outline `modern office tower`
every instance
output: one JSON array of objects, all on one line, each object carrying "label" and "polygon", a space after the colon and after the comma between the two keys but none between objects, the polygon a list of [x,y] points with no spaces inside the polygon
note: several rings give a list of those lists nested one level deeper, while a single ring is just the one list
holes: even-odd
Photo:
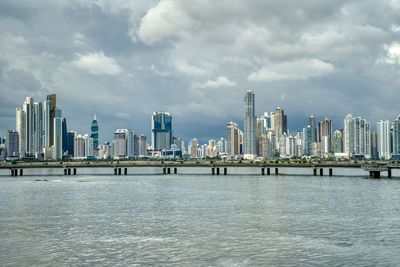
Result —
[{"label": "modern office tower", "polygon": [[43,144],[42,145],[43,137],[43,109],[42,102],[34,102],[34,132],[33,130],[34,138],[33,136],[34,144],[34,151],[35,155],[37,155],[42,152]]},{"label": "modern office tower", "polygon": [[249,90],[246,94],[244,98],[244,143],[243,141],[244,149],[244,158],[253,158],[256,154],[256,139],[255,141],[256,135],[255,130],[256,124],[255,126],[256,121],[255,112],[255,96],[254,92]]},{"label": "modern office tower", "polygon": [[255,135],[255,142],[256,150],[255,148],[256,154],[257,156],[259,153],[258,148],[259,150],[259,143],[258,145],[259,139],[258,137],[262,134],[265,134],[266,130],[264,126],[264,119],[262,118],[256,118]]},{"label": "modern office tower", "polygon": [[6,133],[6,145],[5,143],[7,158],[10,159],[15,159],[19,157],[19,136],[17,131],[13,130],[7,130]]},{"label": "modern office tower", "polygon": [[102,159],[107,159],[111,158],[111,146],[109,142],[105,142],[103,145],[99,145],[99,158]]},{"label": "modern office tower", "polygon": [[172,116],[170,116],[170,113],[166,112],[154,112],[152,116],[152,148],[155,150],[170,149],[172,142],[173,137],[172,120]]},{"label": "modern office tower", "polygon": [[318,142],[322,143],[321,144],[322,152],[325,153],[330,153],[333,151],[332,146],[332,121],[331,119],[326,117],[323,121],[319,123],[318,131],[319,133],[319,138]]},{"label": "modern office tower", "polygon": [[226,151],[228,155],[236,155],[240,154],[240,131],[237,124],[233,122],[229,122],[227,125],[227,151]]},{"label": "modern office tower", "polygon": [[81,159],[86,158],[85,153],[85,140],[84,136],[76,134],[74,138],[74,154],[73,154],[75,159]]},{"label": "modern office tower", "polygon": [[50,135],[52,131],[51,132],[50,124],[51,102],[52,101],[48,100],[49,97],[47,97],[43,104],[43,142],[42,140],[43,146],[44,148],[49,147],[50,147]]},{"label": "modern office tower", "polygon": [[91,127],[91,133],[90,137],[93,138],[93,142],[94,146],[93,149],[97,149],[99,143],[98,142],[98,136],[99,138],[98,131],[98,123],[96,119],[96,115],[94,115],[94,116]]},{"label": "modern office tower", "polygon": [[196,138],[194,138],[190,141],[188,149],[191,151],[189,152],[191,157],[196,158],[197,158],[197,152],[198,142]]},{"label": "modern office tower", "polygon": [[134,155],[135,157],[139,156],[139,136],[135,134],[134,135]]},{"label": "modern office tower", "polygon": [[267,157],[268,149],[267,144],[268,146],[268,140],[266,134],[262,134],[257,138],[258,140],[258,154],[256,154],[260,157]]},{"label": "modern office tower", "polygon": [[282,156],[286,156],[288,154],[287,149],[287,135],[288,134],[284,133],[281,138],[280,140],[279,151],[280,155]]},{"label": "modern office tower", "polygon": [[[362,155],[367,158],[369,158],[371,153],[370,131],[370,123],[364,119],[363,119],[359,117],[355,117],[357,118],[353,118],[353,137],[354,143],[353,150],[352,154],[358,155]],[[348,123],[352,123],[349,120]],[[349,128],[351,128],[351,125],[349,125]],[[349,152],[344,151],[347,153]]]},{"label": "modern office tower", "polygon": [[371,158],[374,159],[378,159],[378,138],[377,131],[373,131],[373,133],[371,135]]},{"label": "modern office tower", "polygon": [[391,158],[390,139],[390,122],[387,120],[379,120],[377,124],[377,136],[378,138],[377,143],[378,151],[378,155],[380,159],[386,159],[386,160]]},{"label": "modern office tower", "polygon": [[73,156],[75,155],[74,150],[75,146],[74,141],[75,143],[75,138],[77,134],[75,131],[71,131],[67,132],[67,144],[68,144],[66,148],[67,153],[69,156]]},{"label": "modern office tower", "polygon": [[299,157],[303,156],[303,132],[297,132],[296,136],[295,137],[296,147],[295,156]]},{"label": "modern office tower", "polygon": [[147,155],[147,137],[145,135],[141,134],[139,137],[138,143],[139,147],[139,156],[142,157],[146,157]]},{"label": "modern office tower", "polygon": [[218,142],[217,144],[217,148],[219,153],[225,153],[223,154],[227,153],[227,142],[222,136],[221,138]]},{"label": "modern office tower", "polygon": [[317,142],[317,134],[315,122],[315,118],[314,115],[311,115],[309,118],[308,125],[310,125],[312,129],[312,143]]},{"label": "modern office tower", "polygon": [[277,107],[273,116],[273,124],[274,124],[272,128],[273,129],[275,130],[276,138],[276,149],[279,151],[280,142],[281,138],[284,133],[288,134],[287,129],[287,117],[284,113],[284,110],[279,107]]},{"label": "modern office tower", "polygon": [[54,117],[53,128],[54,126],[53,132],[54,134],[53,139],[54,143],[52,147],[53,147],[53,158],[54,160],[58,160],[62,159],[63,152],[62,149],[62,139],[63,141],[62,132],[62,113],[61,109],[55,107],[54,112]]},{"label": "modern office tower", "polygon": [[55,144],[54,137],[54,128],[55,130],[54,123],[55,114],[56,104],[56,94],[49,94],[51,95],[47,95],[47,100],[49,103],[49,110],[47,110],[49,118],[49,124],[48,122],[49,130],[48,132],[49,136],[49,145],[47,146],[52,146]]},{"label": "modern office tower", "polygon": [[94,155],[94,149],[93,151],[94,143],[94,139],[87,134],[86,134],[82,137],[84,137],[85,145],[85,156],[86,158],[95,156]]},{"label": "modern office tower", "polygon": [[63,118],[62,121],[62,147],[63,153],[67,152],[68,150],[69,145],[68,143],[69,139],[68,138],[67,125],[66,118]]},{"label": "modern office tower", "polygon": [[269,112],[264,112],[264,114],[261,118],[262,122],[262,126],[264,130],[262,133],[266,134],[266,130],[271,129],[271,118],[269,114],[267,113]]},{"label": "modern office tower", "polygon": [[337,153],[342,153],[343,151],[343,139],[342,132],[340,130],[336,130],[334,133],[333,137],[334,151],[332,152]]},{"label": "modern office tower", "polygon": [[393,154],[400,155],[400,115],[399,115],[396,120],[394,120],[392,124],[393,130],[393,146],[392,148]]},{"label": "modern office tower", "polygon": [[343,146],[344,153],[347,153],[354,154],[354,135],[355,137],[354,130],[354,120],[351,114],[349,114],[345,117],[344,121],[344,125]]},{"label": "modern office tower", "polygon": [[114,134],[113,146],[114,150],[113,157],[117,159],[124,158],[129,158],[134,157],[134,134],[132,130],[128,129],[118,129]]},{"label": "modern office tower", "polygon": [[303,154],[306,155],[312,155],[313,150],[312,147],[312,129],[310,125],[309,125],[305,128],[303,128]]},{"label": "modern office tower", "polygon": [[25,154],[25,113],[21,108],[17,108],[16,111],[16,131],[18,132],[19,138],[19,149],[18,149],[20,157],[23,157]]},{"label": "modern office tower", "polygon": [[30,156],[34,155],[34,134],[33,136],[34,128],[34,110],[33,101],[32,97],[27,97],[24,103],[23,108],[25,115],[24,122],[25,120],[25,138],[24,142],[25,150],[25,154],[26,156]]}]

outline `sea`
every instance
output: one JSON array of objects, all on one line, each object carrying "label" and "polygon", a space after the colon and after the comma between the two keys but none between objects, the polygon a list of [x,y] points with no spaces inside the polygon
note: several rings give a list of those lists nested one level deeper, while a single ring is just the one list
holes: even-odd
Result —
[{"label": "sea", "polygon": [[128,175],[114,175],[111,169],[78,169],[77,175],[63,176],[63,169],[33,170],[24,170],[24,176],[11,177],[8,170],[0,170],[0,266],[400,266],[400,172],[395,170],[391,179],[384,172],[381,179],[372,179],[363,170],[343,169],[334,169],[334,176],[312,176],[312,169],[300,169],[280,168],[278,175],[262,176],[259,168],[228,168],[228,175],[212,175],[209,168],[179,168],[177,174],[163,175],[160,168],[147,168],[128,169]]}]

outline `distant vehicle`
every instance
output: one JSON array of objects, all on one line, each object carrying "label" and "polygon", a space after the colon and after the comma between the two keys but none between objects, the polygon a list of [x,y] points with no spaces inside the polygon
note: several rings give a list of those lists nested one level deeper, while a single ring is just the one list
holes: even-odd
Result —
[{"label": "distant vehicle", "polygon": [[24,163],[24,161],[16,161],[16,163]]}]

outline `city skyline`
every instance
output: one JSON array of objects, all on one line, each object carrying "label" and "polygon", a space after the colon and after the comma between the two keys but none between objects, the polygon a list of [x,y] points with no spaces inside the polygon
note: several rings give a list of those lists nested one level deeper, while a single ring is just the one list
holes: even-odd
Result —
[{"label": "city skyline", "polygon": [[252,89],[257,95],[256,115],[281,106],[290,118],[288,122],[290,130],[301,131],[310,114],[315,114],[317,122],[328,116],[333,122],[333,128],[338,130],[340,121],[349,113],[368,119],[373,130],[380,119],[392,120],[397,116],[400,97],[397,93],[400,83],[397,76],[400,59],[398,51],[400,47],[398,13],[400,6],[397,1],[353,1],[325,3],[313,1],[305,3],[290,1],[275,3],[256,1],[249,5],[241,1],[221,2],[217,4],[205,1],[188,5],[186,1],[146,1],[81,2],[59,1],[50,4],[46,1],[23,2],[19,1],[3,1],[0,5],[1,38],[0,49],[5,52],[0,56],[0,135],[14,126],[14,116],[9,111],[20,104],[20,99],[30,96],[42,100],[48,93],[55,93],[71,128],[88,133],[88,122],[96,113],[105,135],[100,136],[100,143],[110,139],[115,129],[129,127],[150,137],[148,114],[162,109],[173,114],[176,135],[186,139],[196,136],[201,142],[224,135],[226,122],[241,122],[243,90]]}]

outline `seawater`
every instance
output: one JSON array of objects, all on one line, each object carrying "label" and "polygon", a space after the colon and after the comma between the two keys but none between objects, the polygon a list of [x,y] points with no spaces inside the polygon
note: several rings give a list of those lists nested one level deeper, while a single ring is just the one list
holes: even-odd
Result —
[{"label": "seawater", "polygon": [[0,171],[0,266],[6,266],[263,266],[400,266],[400,178],[373,180],[360,170],[334,169],[336,176],[311,176],[311,169],[280,169],[280,175],[261,176],[259,169],[244,168],[228,169],[228,175],[210,175],[210,169],[188,169],[178,169],[178,174],[162,175],[160,169],[129,169],[130,175],[113,176],[113,169],[78,169],[78,176],[62,176],[62,170],[25,170],[25,176],[10,177],[8,171]]}]

